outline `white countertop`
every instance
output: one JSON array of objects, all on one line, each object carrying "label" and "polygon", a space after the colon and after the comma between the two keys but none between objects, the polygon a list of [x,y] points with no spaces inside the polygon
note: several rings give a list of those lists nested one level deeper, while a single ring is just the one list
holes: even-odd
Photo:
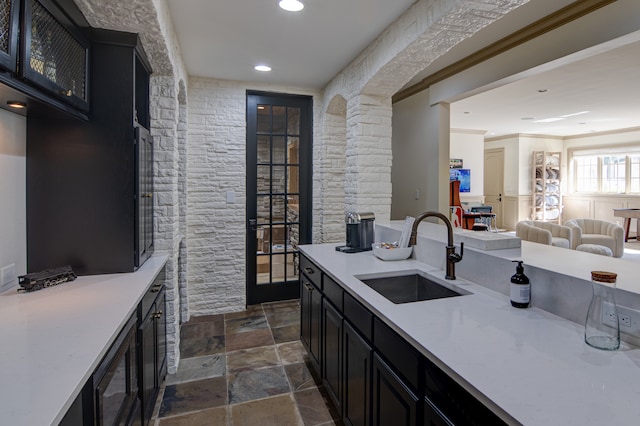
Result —
[{"label": "white countertop", "polygon": [[473,294],[458,297],[395,305],[356,278],[361,275],[381,274],[392,271],[417,270],[431,273],[442,280],[444,273],[416,260],[385,262],[378,259],[370,252],[351,254],[335,252],[335,244],[303,245],[300,250],[345,286],[346,290],[377,314],[425,355],[451,375],[483,402],[510,422],[528,425],[637,425],[640,421],[640,350],[624,344],[620,351],[609,352],[593,349],[584,343],[582,326],[536,308],[518,309],[511,307],[509,297],[464,280],[451,282]]},{"label": "white countertop", "polygon": [[14,426],[37,426],[58,424],[117,336],[119,331],[134,312],[140,300],[166,262],[167,256],[152,256],[134,273],[87,276],[80,277],[73,281],[29,293],[16,293],[17,286],[0,294],[0,424]]}]

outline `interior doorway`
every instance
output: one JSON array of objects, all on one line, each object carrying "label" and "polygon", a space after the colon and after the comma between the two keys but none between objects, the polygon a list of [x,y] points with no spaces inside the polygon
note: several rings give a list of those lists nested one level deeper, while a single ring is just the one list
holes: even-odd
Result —
[{"label": "interior doorway", "polygon": [[247,265],[247,305],[266,302],[299,298],[298,245],[311,242],[312,101],[312,97],[249,91],[247,97],[247,245],[246,253]]},{"label": "interior doorway", "polygon": [[504,149],[499,148],[495,149],[489,149],[484,151],[484,204],[492,207],[492,212],[496,214],[496,226],[499,228],[504,228],[504,211],[503,204],[504,182]]}]

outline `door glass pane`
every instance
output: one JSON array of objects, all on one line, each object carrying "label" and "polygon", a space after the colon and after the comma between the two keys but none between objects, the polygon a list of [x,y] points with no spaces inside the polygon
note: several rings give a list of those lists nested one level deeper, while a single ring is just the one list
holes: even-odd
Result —
[{"label": "door glass pane", "polygon": [[299,166],[288,166],[287,187],[287,192],[290,193],[295,194],[299,193]]},{"label": "door glass pane", "polygon": [[257,224],[264,224],[269,223],[270,219],[270,206],[269,202],[271,196],[267,195],[265,196],[257,196]]},{"label": "door glass pane", "polygon": [[288,224],[293,223],[297,223],[299,220],[299,213],[298,215],[299,207],[299,198],[296,194],[295,196],[289,196],[287,206],[287,214],[286,221]]},{"label": "door glass pane", "polygon": [[285,193],[285,189],[286,177],[285,170],[286,170],[285,166],[273,166],[272,169],[273,175],[273,179],[272,192],[275,193],[281,194]]},{"label": "door glass pane", "polygon": [[273,136],[273,158],[272,160],[274,164],[286,164],[286,157],[285,136]]},{"label": "door glass pane", "polygon": [[272,209],[273,219],[272,217],[273,222],[284,222],[285,214],[285,195],[279,196],[274,195],[272,198]]},{"label": "door glass pane", "polygon": [[257,237],[256,235],[257,241],[257,246],[256,250],[258,254],[265,253],[269,253],[270,247],[270,232],[268,226],[259,226],[256,231]]},{"label": "door glass pane", "polygon": [[271,106],[267,105],[257,105],[257,133],[269,133],[271,130]]},{"label": "door glass pane", "polygon": [[257,192],[260,194],[267,194],[271,192],[271,186],[270,188],[271,180],[270,174],[271,172],[271,167],[267,165],[265,166],[257,166]]},{"label": "door glass pane", "polygon": [[269,265],[270,256],[266,255],[257,255],[257,263],[256,284],[268,284],[270,281],[270,263]]},{"label": "door glass pane", "polygon": [[295,107],[289,107],[287,110],[288,119],[287,122],[287,131],[289,135],[299,135],[300,119],[300,108]]},{"label": "door glass pane", "polygon": [[291,257],[292,255],[292,275],[288,275],[287,279],[297,279],[299,274],[298,275],[299,267],[299,253],[295,252],[290,254]]},{"label": "door glass pane", "polygon": [[288,250],[292,251],[297,250],[299,242],[299,224],[291,224],[293,225],[288,225],[287,230],[287,238]]},{"label": "door glass pane", "polygon": [[[286,263],[285,254],[274,254],[272,257],[273,266],[272,264],[272,277],[273,281],[284,281],[285,277]],[[279,250],[282,251],[284,250]]]},{"label": "door glass pane", "polygon": [[299,138],[295,137],[289,137],[287,143],[288,153],[287,151],[288,159],[288,164],[292,164],[294,165],[299,164]]},{"label": "door glass pane", "polygon": [[270,139],[268,135],[257,135],[257,163],[270,163],[270,150],[269,141]]},{"label": "door glass pane", "polygon": [[273,106],[273,134],[284,134],[286,129],[286,107],[282,106]]}]

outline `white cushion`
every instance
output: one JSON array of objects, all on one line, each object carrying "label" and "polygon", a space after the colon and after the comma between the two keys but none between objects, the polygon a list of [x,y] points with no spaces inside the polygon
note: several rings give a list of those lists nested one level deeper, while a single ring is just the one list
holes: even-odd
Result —
[{"label": "white cushion", "polygon": [[552,237],[552,241],[551,245],[554,246],[564,248],[570,248],[570,243],[569,239],[557,237]]},{"label": "white cushion", "polygon": [[608,247],[600,245],[594,244],[581,244],[576,247],[576,250],[586,252],[607,256],[611,257],[613,254],[612,250]]}]

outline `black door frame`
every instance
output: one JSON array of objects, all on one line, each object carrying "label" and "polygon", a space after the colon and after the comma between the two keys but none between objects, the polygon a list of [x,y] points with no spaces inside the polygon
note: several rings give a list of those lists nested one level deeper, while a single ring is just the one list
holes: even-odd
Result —
[{"label": "black door frame", "polygon": [[246,94],[247,106],[246,120],[247,171],[246,192],[247,196],[246,213],[246,272],[246,289],[247,305],[280,300],[298,299],[300,295],[299,279],[284,282],[256,285],[257,271],[257,243],[256,226],[250,222],[257,217],[257,148],[257,137],[255,129],[257,128],[257,104],[293,106],[300,108],[299,161],[299,245],[312,243],[312,182],[313,166],[312,162],[313,142],[313,100],[312,96],[286,94],[248,90]]}]

